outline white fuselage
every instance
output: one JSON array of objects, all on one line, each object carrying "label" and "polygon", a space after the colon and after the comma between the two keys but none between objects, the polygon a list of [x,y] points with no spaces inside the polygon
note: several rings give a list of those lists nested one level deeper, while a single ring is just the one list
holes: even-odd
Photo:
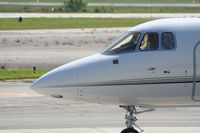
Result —
[{"label": "white fuselage", "polygon": [[[102,51],[101,53],[84,58],[59,67],[53,70],[34,82],[31,88],[41,93],[52,96],[62,97],[68,100],[80,102],[85,102],[100,103],[104,104],[109,103],[114,104],[137,105],[164,106],[199,106],[200,102],[192,100],[193,72],[193,49],[195,45],[200,39],[200,18],[184,18],[180,19],[164,19],[148,22],[132,28],[128,33],[139,32],[140,36],[137,43],[136,48],[132,51],[110,54],[105,54],[109,47]],[[154,33],[158,34],[159,46],[156,50],[150,50],[146,51],[140,50],[140,45],[146,33]],[[165,50],[161,48],[161,36],[163,32],[171,32],[174,36],[174,48]],[[197,48],[197,81],[195,95],[194,94],[195,99],[200,100],[200,75],[200,48]]]}]

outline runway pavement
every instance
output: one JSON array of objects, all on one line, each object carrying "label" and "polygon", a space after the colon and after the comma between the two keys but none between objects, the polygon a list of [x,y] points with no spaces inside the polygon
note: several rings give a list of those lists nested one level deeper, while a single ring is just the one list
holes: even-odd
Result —
[{"label": "runway pavement", "polygon": [[[0,130],[1,131],[4,133],[37,133],[35,132],[44,133],[121,133],[119,132],[123,129],[122,127],[118,128],[115,127],[111,128],[70,128],[52,129],[30,129],[6,130]],[[142,133],[198,133],[200,132],[200,128],[194,127],[188,127],[185,128],[181,127],[172,127],[174,128],[168,127],[144,127],[144,132]]]},{"label": "runway pavement", "polygon": [[[0,133],[65,133],[77,133],[81,132],[86,133],[116,133],[121,131],[124,127],[124,120],[125,110],[122,109],[115,105],[87,104],[75,103],[71,103],[71,102],[44,96],[33,91],[28,87],[31,85],[30,81],[14,81],[0,82]],[[190,108],[159,108],[152,112],[148,112],[138,115],[138,120],[137,124],[141,126],[145,131],[144,133],[200,133],[200,107],[192,107]]]},{"label": "runway pavement", "polygon": [[99,52],[110,44],[114,40],[129,29],[129,27],[125,28],[97,28],[83,29],[85,28],[79,29],[61,29],[49,30],[51,29],[45,30],[22,30],[0,31],[0,67],[3,66],[7,69],[32,69],[33,66],[37,66],[38,69],[51,69],[70,62],[83,57],[98,53]]},{"label": "runway pavement", "polygon": [[142,18],[140,19],[148,18],[152,19],[153,18],[157,19],[158,18],[177,18],[194,17],[200,17],[200,13],[0,13],[0,19],[5,18],[17,18],[20,16],[24,18]]}]

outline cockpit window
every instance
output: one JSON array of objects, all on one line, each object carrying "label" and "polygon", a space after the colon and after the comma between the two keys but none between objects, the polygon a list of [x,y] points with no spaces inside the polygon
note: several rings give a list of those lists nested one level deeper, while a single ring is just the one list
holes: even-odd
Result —
[{"label": "cockpit window", "polygon": [[120,53],[127,52],[135,50],[137,44],[140,37],[141,33],[135,32],[137,33],[133,33],[125,34],[124,37],[122,35],[122,39],[120,41],[116,41],[116,43],[110,48],[105,51],[106,54],[115,54]]},{"label": "cockpit window", "polygon": [[159,40],[158,37],[159,39],[158,33],[147,33],[145,34],[144,35],[143,40],[142,40],[139,48],[141,48],[139,49],[143,51],[148,50],[154,50],[158,49],[159,44]]},{"label": "cockpit window", "polygon": [[174,47],[174,37],[172,33],[170,32],[163,32],[162,34],[162,38],[161,41],[162,39],[161,45],[163,49],[173,49]]}]

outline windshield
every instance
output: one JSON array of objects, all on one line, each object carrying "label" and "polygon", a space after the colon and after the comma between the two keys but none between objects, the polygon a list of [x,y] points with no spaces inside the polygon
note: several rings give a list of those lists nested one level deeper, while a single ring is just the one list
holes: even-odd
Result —
[{"label": "windshield", "polygon": [[127,33],[123,35],[109,46],[102,52],[105,54],[115,54],[120,53],[127,52],[135,50],[137,44],[140,37],[140,33],[138,32],[134,32],[136,33]]}]

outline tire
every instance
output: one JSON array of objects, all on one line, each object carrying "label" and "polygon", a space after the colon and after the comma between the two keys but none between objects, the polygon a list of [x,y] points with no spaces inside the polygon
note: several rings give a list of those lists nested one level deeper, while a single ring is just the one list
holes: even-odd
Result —
[{"label": "tire", "polygon": [[122,129],[121,133],[140,133],[138,131],[133,128],[127,128],[123,130]]}]

